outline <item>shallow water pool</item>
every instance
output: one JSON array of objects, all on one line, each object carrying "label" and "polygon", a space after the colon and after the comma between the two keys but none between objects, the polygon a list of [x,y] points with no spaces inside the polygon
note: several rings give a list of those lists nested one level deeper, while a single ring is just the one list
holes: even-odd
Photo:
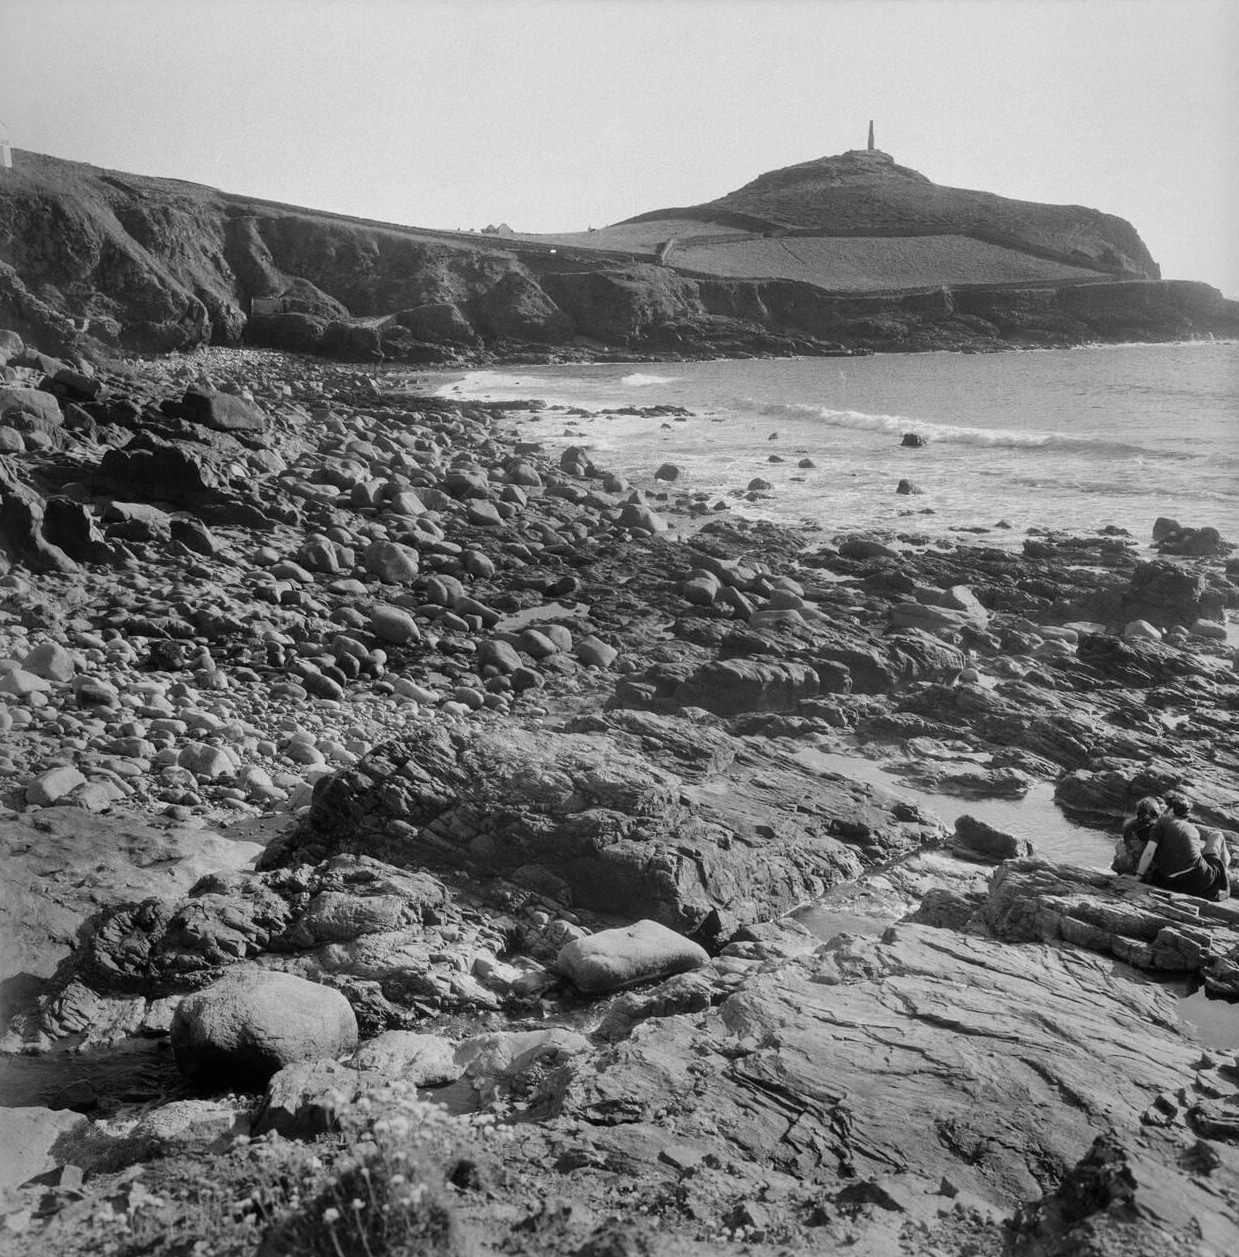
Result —
[{"label": "shallow water pool", "polygon": [[980,798],[970,799],[921,789],[878,762],[861,755],[804,748],[793,757],[809,771],[836,773],[880,788],[936,814],[949,828],[960,815],[969,814],[1000,830],[1031,841],[1036,853],[1059,862],[1079,864],[1086,867],[1109,869],[1116,835],[1077,823],[1067,818],[1054,802],[1052,783],[1037,781],[1021,799]]},{"label": "shallow water pool", "polygon": [[123,1105],[146,1105],[186,1097],[192,1093],[175,1065],[169,1040],[163,1039],[131,1040],[117,1046],[80,1051],[57,1051],[39,1055],[0,1055],[0,1107],[40,1106],[89,1112],[110,1112]]},{"label": "shallow water pool", "polygon": [[1176,996],[1178,1018],[1189,1026],[1195,1038],[1204,1046],[1215,1049],[1239,1049],[1239,1000],[1210,996],[1197,977],[1174,976],[1157,978],[1147,973],[1122,966],[1120,970],[1135,981],[1157,984]]}]

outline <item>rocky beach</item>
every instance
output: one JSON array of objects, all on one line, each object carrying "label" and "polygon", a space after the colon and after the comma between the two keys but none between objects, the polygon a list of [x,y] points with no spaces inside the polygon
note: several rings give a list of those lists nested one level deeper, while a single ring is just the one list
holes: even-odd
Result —
[{"label": "rocky beach", "polygon": [[[1222,1254],[1239,1243],[1239,1042],[1204,1043],[1180,1015],[1165,979],[1185,977],[1216,999],[1239,998],[1239,907],[1169,894],[1119,871],[1058,862],[986,819],[988,804],[1048,787],[1064,815],[1111,838],[1140,797],[1179,788],[1239,856],[1238,680],[1225,614],[1239,606],[1239,558],[1207,520],[1158,520],[1150,535],[1029,533],[1017,549],[905,534],[806,533],[750,520],[653,463],[640,483],[597,466],[568,409],[555,452],[519,433],[533,403],[459,403],[420,393],[394,372],[254,349],[210,349],[162,358],[53,358],[0,331],[0,673],[3,1013],[0,1251],[17,1253],[560,1253],[591,1257],[686,1253]],[[844,770],[848,759],[882,766],[959,803],[940,815]],[[697,419],[650,408],[649,425]]]}]

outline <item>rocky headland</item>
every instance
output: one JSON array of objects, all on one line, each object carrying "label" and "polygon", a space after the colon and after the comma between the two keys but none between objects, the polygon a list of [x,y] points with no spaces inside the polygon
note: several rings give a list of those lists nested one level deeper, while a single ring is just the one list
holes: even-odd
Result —
[{"label": "rocky headland", "polygon": [[[247,348],[154,359],[56,359],[0,331],[0,838],[4,1029],[0,1251],[63,1254],[365,1252],[603,1255],[832,1252],[982,1255],[1228,1253],[1239,1243],[1239,1050],[1201,1043],[1159,978],[1187,978],[1220,999],[1239,997],[1239,907],[1167,894],[1103,866],[1058,862],[987,819],[987,804],[1051,789],[1059,811],[1111,839],[1140,796],[1176,788],[1236,847],[1239,681],[1224,616],[1239,604],[1239,561],[1207,520],[1159,521],[1151,536],[1027,534],[1019,550],[916,535],[804,534],[742,519],[665,475],[634,485],[593,463],[568,412],[554,448],[523,436],[524,404],[465,405],[399,390],[392,374]],[[939,815],[844,769],[865,763],[960,802]],[[816,935],[793,914],[815,904]]]},{"label": "rocky headland", "polygon": [[656,210],[607,228],[557,235],[430,230],[264,201],[180,181],[110,171],[23,151],[0,180],[0,321],[52,353],[152,352],[241,343],[368,362],[471,363],[774,355],[1028,347],[1239,336],[1239,305],[1202,282],[1165,281],[1133,226],[1120,218],[1082,207],[1044,205],[940,186],[882,153],[857,151],[770,172],[729,195],[698,206]]}]

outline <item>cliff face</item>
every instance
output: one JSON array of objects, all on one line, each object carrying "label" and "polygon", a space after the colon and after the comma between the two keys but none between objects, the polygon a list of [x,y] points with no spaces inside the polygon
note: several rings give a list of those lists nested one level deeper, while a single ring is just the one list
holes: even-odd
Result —
[{"label": "cliff face", "polygon": [[698,356],[1077,343],[1094,339],[1169,339],[1205,334],[1239,335],[1239,307],[1203,285],[1157,283],[1131,277],[1157,273],[1135,231],[1118,219],[1071,207],[1039,207],[943,188],[890,163],[833,159],[767,175],[718,203],[691,212],[746,226],[744,243],[751,244],[765,221],[776,231],[819,234],[857,227],[865,210],[873,234],[886,204],[906,235],[945,233],[962,240],[968,212],[974,233],[1025,233],[1021,248],[1065,258],[1064,242],[1075,241],[1077,268],[1062,282],[951,285],[944,280],[912,289],[832,292],[810,271],[754,280],[658,263],[654,252],[548,242],[404,228],[243,198],[182,182],[117,174],[30,153],[18,153],[13,172],[0,183],[0,322],[59,351],[118,348],[157,351],[245,341],[299,351],[415,362],[482,362],[521,356]]}]

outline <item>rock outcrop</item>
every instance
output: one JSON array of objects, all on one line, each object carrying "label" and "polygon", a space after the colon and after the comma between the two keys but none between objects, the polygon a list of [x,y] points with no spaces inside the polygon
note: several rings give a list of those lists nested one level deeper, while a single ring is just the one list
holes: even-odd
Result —
[{"label": "rock outcrop", "polygon": [[[836,1241],[863,1216],[870,1252],[898,1251],[895,1238],[905,1226],[937,1224],[954,1206],[940,1196],[1001,1210],[1055,1191],[1100,1136],[1156,1125],[1159,1096],[1184,1096],[1169,1105],[1187,1133],[1211,1139],[1214,1079],[1221,1094],[1234,1095],[1229,1060],[1202,1061],[1200,1050],[1177,1039],[1167,996],[1115,977],[1109,962],[1072,949],[1041,945],[1014,946],[926,926],[898,925],[878,939],[843,935],[811,955],[764,963],[719,1007],[700,1015],[672,1015],[642,1023],[623,1041],[573,1065],[550,1140],[586,1184],[619,1170],[677,1186],[696,1216],[713,1216],[723,1179],[732,1179],[727,1196],[770,1224],[813,1218],[816,1243]],[[1214,1237],[1234,1234],[1239,1217],[1175,1164],[1175,1146],[1159,1144],[1148,1161],[1181,1187],[1175,1206],[1145,1219],[1144,1226],[1188,1236],[1197,1225]],[[1029,1230],[1051,1205],[1024,1216]],[[1147,1169],[1133,1192],[1151,1190]],[[1233,1151],[1223,1155],[1233,1175]],[[1004,1095],[996,1110],[987,1097]]]},{"label": "rock outcrop", "polygon": [[1197,974],[1211,993],[1239,998],[1239,905],[1229,901],[1215,903],[1146,886],[1131,877],[1055,864],[1032,858],[1008,861],[995,872],[984,914],[985,923],[996,936],[1014,942],[1057,940],[1101,952],[1142,970]]},{"label": "rock outcrop", "polygon": [[937,823],[874,789],[823,776],[808,787],[793,761],[750,757],[741,741],[675,718],[618,713],[614,718],[592,720],[590,732],[527,731],[511,724],[499,734],[459,734],[436,725],[383,748],[318,789],[305,828],[264,855],[266,865],[354,851],[404,867],[438,866],[503,877],[530,886],[561,906],[631,921],[644,916],[685,932],[757,919],[788,910],[874,859],[940,840]]}]

